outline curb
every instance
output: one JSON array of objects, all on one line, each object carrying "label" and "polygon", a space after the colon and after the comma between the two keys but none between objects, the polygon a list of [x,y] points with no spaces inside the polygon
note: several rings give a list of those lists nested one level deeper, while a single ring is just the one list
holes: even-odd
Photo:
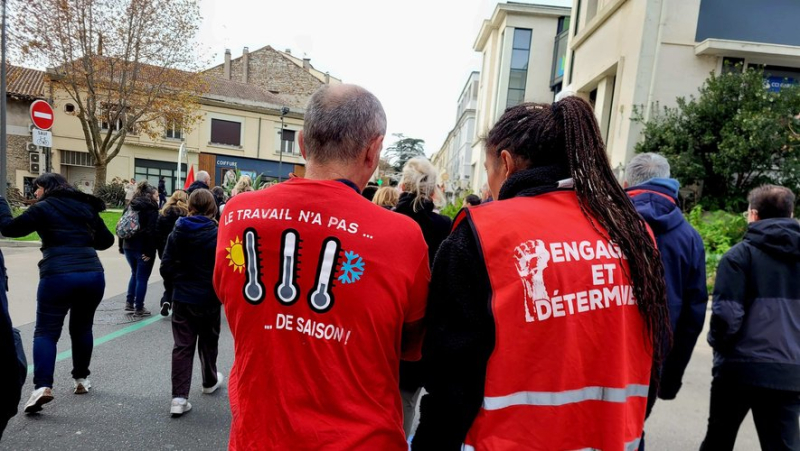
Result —
[{"label": "curb", "polygon": [[9,239],[0,239],[0,248],[16,248],[39,247],[42,245],[40,241],[21,241]]}]

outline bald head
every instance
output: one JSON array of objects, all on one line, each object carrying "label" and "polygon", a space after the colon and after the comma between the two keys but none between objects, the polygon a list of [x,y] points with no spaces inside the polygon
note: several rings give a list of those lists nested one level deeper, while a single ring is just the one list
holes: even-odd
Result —
[{"label": "bald head", "polygon": [[324,85],[313,94],[306,109],[303,134],[306,151],[306,157],[310,162],[325,163],[331,161],[346,162],[356,160],[375,138],[382,137],[386,132],[386,117],[382,105],[372,93],[356,85],[343,84],[334,86]]}]

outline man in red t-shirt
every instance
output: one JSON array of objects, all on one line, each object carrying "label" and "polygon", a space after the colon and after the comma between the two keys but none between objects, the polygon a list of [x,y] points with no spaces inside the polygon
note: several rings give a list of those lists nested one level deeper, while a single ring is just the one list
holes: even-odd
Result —
[{"label": "man in red t-shirt", "polygon": [[235,341],[235,360],[229,383],[232,418],[230,445],[231,450],[320,449],[406,450],[398,377],[399,359],[419,359],[424,313],[430,276],[426,245],[419,227],[412,220],[372,204],[359,194],[377,167],[387,122],[381,104],[370,92],[353,85],[324,86],[312,96],[305,115],[305,126],[299,137],[300,149],[307,161],[306,178],[294,178],[265,190],[241,194],[229,201],[220,221],[214,286],[223,304]]}]

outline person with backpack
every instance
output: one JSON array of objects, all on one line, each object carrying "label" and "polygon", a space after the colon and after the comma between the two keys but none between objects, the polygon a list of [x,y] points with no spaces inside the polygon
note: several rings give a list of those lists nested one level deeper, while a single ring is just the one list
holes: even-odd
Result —
[{"label": "person with backpack", "polygon": [[210,191],[198,188],[189,197],[189,216],[178,219],[173,232],[169,236],[161,262],[160,271],[163,278],[172,282],[172,295],[173,305],[172,328],[175,345],[172,354],[172,400],[170,412],[173,416],[179,416],[193,408],[188,400],[191,383],[194,354],[197,347],[200,357],[203,383],[202,394],[213,394],[223,383],[223,374],[217,371],[217,361],[221,316],[221,304],[216,294],[212,283],[215,259],[218,225],[216,219],[216,202]]},{"label": "person with backpack", "polygon": [[[173,194],[167,201],[161,210],[157,220],[156,231],[158,238],[158,255],[162,260],[169,235],[173,230],[176,222],[182,217],[187,216],[189,212],[187,207],[188,197],[187,193],[183,190],[176,190]],[[164,286],[165,290],[161,300],[160,309],[161,316],[167,316],[171,308],[172,285],[171,280],[164,278]]]},{"label": "person with backpack", "polygon": [[33,347],[34,373],[34,390],[24,408],[25,413],[39,412],[46,403],[54,399],[53,388],[57,346],[65,318],[69,312],[69,327],[73,365],[74,394],[86,394],[91,387],[88,377],[93,345],[92,326],[95,312],[104,295],[105,281],[103,268],[96,251],[111,248],[115,239],[98,213],[105,211],[105,203],[98,198],[78,191],[60,174],[46,173],[35,180],[37,202],[14,219],[8,203],[0,197],[0,233],[7,237],[22,237],[36,231],[41,238],[43,259],[39,262],[40,277],[37,295],[37,308]]},{"label": "person with backpack", "polygon": [[134,312],[135,317],[150,316],[151,312],[144,307],[144,302],[148,281],[152,271],[156,254],[158,242],[156,231],[158,216],[158,191],[146,181],[142,181],[137,187],[134,197],[117,226],[117,234],[122,240],[122,246],[127,261],[131,269],[131,277],[129,281],[126,301],[125,310]]}]

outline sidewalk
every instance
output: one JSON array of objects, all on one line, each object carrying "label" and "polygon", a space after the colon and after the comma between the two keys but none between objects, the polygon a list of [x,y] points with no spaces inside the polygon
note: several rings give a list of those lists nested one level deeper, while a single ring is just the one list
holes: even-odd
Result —
[{"label": "sidewalk", "polygon": [[[13,324],[17,327],[34,321],[36,309],[36,294],[39,280],[38,263],[41,258],[40,242],[27,242],[8,240],[0,240],[0,250],[4,255],[9,281],[9,309]],[[130,275],[130,269],[123,255],[119,253],[116,243],[110,249],[98,252],[105,271],[106,285],[104,300],[127,292],[127,286]],[[160,262],[156,261],[150,279],[150,283],[161,281],[158,269]]]}]

